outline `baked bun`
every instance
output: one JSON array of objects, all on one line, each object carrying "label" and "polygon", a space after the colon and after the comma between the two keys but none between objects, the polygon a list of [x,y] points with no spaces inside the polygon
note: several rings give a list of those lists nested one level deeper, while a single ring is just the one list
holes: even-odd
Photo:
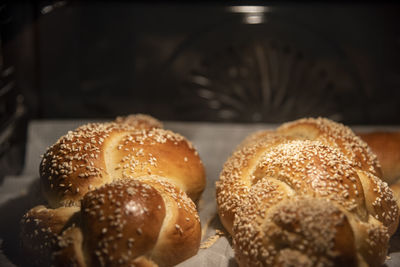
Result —
[{"label": "baked bun", "polygon": [[221,222],[232,235],[236,259],[241,266],[381,266],[386,257],[390,235],[394,233],[398,225],[399,213],[392,191],[378,176],[381,172],[376,156],[371,152],[368,146],[347,127],[323,118],[308,118],[284,124],[275,131],[257,132],[246,139],[226,162],[217,185],[217,201]]},{"label": "baked bun", "polygon": [[[194,201],[198,200],[205,186],[205,172],[200,159],[192,144],[181,135],[159,128],[160,124],[155,120],[142,115],[105,123],[93,123],[82,126],[62,137],[45,152],[40,168],[40,174],[44,196],[48,199],[49,207],[40,206],[32,209],[22,218],[22,237],[24,249],[28,255],[34,256],[36,265],[97,266],[131,265],[138,266],[172,266],[196,254],[200,243],[201,228]],[[42,248],[44,243],[48,244],[44,250]]]}]

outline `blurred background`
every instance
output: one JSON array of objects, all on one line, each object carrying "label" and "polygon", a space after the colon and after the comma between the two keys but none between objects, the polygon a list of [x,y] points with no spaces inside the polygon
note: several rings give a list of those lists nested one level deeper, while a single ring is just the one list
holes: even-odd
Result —
[{"label": "blurred background", "polygon": [[394,3],[370,2],[366,4],[333,2],[303,4],[283,1],[235,2],[152,3],[120,1],[15,1],[1,1],[0,10],[0,176],[18,173],[22,165],[27,126],[30,120],[55,119],[106,119],[133,113],[148,113],[162,120],[251,123],[256,122],[277,123],[307,116],[325,116],[347,124],[382,125],[400,125],[400,6]]}]

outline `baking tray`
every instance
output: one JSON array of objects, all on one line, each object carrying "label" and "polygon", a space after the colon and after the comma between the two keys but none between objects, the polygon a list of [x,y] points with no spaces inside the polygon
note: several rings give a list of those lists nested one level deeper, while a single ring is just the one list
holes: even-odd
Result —
[{"label": "baking tray", "polygon": [[[32,207],[42,202],[40,195],[38,181],[38,173],[40,158],[48,146],[54,143],[57,139],[68,131],[88,122],[84,120],[65,120],[61,121],[51,120],[33,121],[29,124],[24,170],[20,176],[7,176],[0,188],[0,266],[18,266],[21,256],[19,249],[19,222],[23,214]],[[249,134],[258,130],[276,128],[275,124],[247,124],[180,122],[164,122],[164,128],[177,132],[188,138],[198,150],[206,169],[207,185],[198,206],[203,230],[203,241],[215,235],[217,230],[223,230],[216,213],[215,190],[215,184],[224,163],[238,144]],[[229,237],[221,236],[211,247],[200,249],[197,255],[180,264],[179,267],[206,266],[237,266],[232,251]],[[400,230],[392,238],[388,258],[384,264],[389,267],[400,266]],[[386,130],[400,130],[397,126],[374,127],[354,126],[353,129],[359,131]]]}]

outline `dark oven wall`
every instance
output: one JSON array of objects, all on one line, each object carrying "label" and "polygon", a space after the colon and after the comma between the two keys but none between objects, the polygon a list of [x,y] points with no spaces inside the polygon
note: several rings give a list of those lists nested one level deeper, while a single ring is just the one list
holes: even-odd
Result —
[{"label": "dark oven wall", "polygon": [[365,124],[399,124],[400,107],[397,103],[400,95],[400,52],[399,7],[394,4],[370,3],[366,5],[337,3],[321,4],[298,4],[283,2],[260,6],[249,5],[229,6],[230,2],[216,4],[195,2],[191,4],[176,3],[168,4],[148,4],[126,1],[38,1],[29,3],[14,3],[14,17],[18,26],[12,43],[18,51],[15,56],[16,79],[32,118],[107,118],[137,112],[148,113],[164,120],[256,122],[280,122],[306,116],[326,116],[346,123]]}]

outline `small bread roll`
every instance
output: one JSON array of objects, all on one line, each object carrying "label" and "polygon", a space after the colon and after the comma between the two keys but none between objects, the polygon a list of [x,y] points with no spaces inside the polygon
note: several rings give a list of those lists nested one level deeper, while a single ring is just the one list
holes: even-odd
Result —
[{"label": "small bread roll", "polygon": [[191,143],[181,135],[161,128],[162,124],[152,117],[144,115],[132,115],[112,122],[87,124],[69,132],[48,149],[44,155],[40,167],[40,175],[44,197],[48,200],[49,206],[33,207],[23,218],[21,224],[22,229],[21,234],[24,250],[34,265],[41,266],[55,265],[59,266],[172,266],[196,254],[200,245],[201,229],[199,219],[194,202],[198,200],[205,186],[205,171],[197,152]]},{"label": "small bread roll", "polygon": [[368,146],[347,127],[324,118],[307,118],[284,124],[275,131],[258,132],[245,139],[225,164],[217,184],[217,200],[220,219],[227,231],[232,235],[236,259],[240,266],[381,266],[386,258],[390,236],[396,231],[399,219],[399,210],[391,189],[380,178],[381,172],[378,159]]}]

